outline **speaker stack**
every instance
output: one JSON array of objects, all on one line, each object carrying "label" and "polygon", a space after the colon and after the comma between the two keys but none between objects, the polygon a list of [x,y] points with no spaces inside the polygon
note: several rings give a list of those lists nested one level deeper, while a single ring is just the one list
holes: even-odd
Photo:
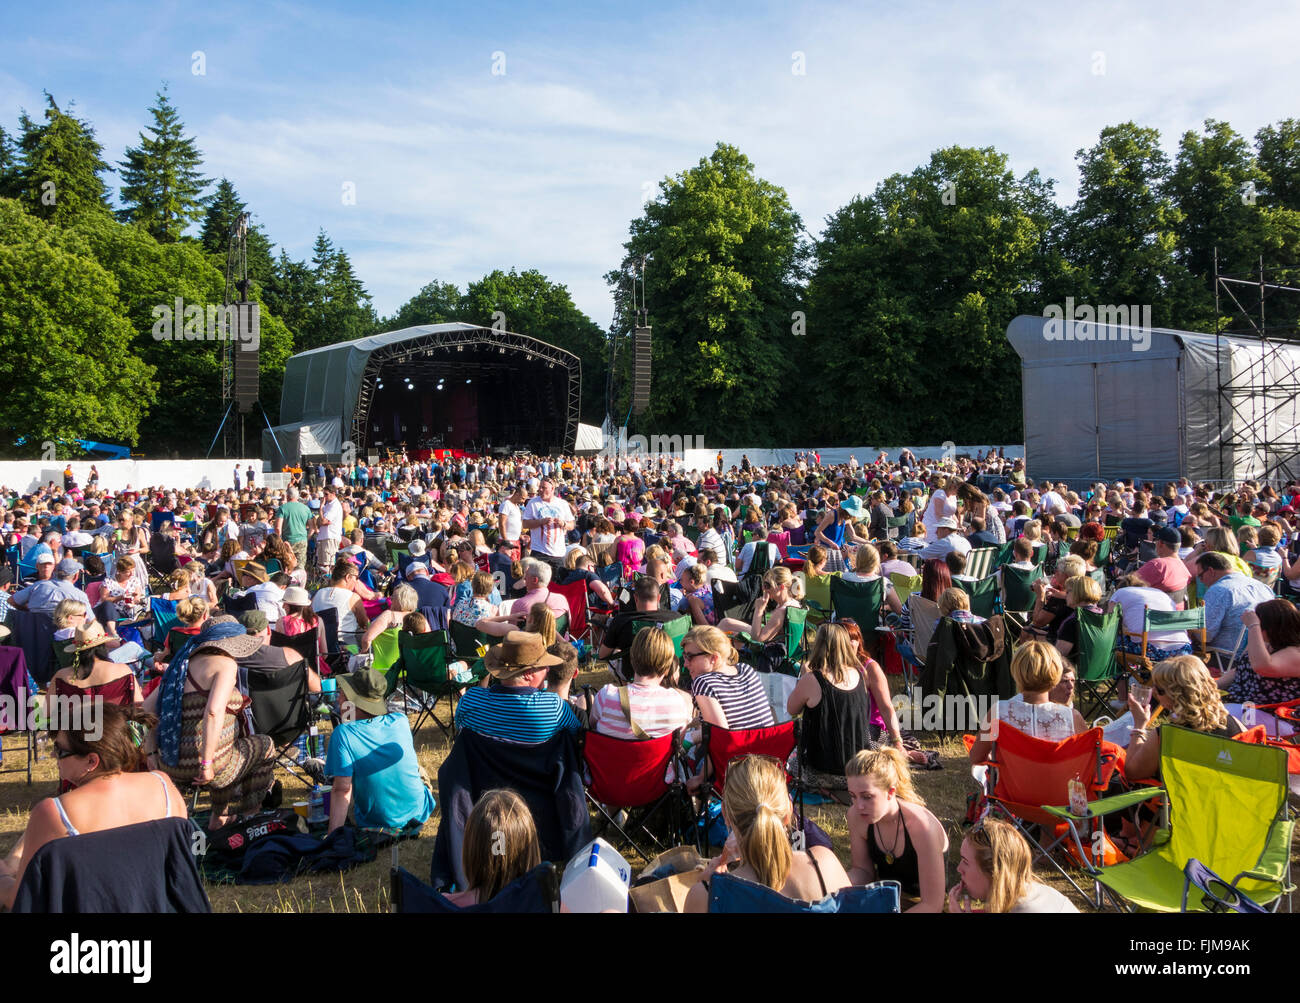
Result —
[{"label": "speaker stack", "polygon": [[651,380],[651,327],[635,327],[634,334],[633,384],[631,410],[633,415],[641,415],[648,409]]}]

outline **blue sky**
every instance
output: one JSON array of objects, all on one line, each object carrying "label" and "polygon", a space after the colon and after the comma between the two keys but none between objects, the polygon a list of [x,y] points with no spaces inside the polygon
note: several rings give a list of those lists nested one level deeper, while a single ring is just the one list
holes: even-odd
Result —
[{"label": "blue sky", "polygon": [[[1300,114],[1300,61],[1293,58],[1300,6],[1256,3],[1037,4],[851,3],[708,5],[273,3],[46,3],[8,6],[0,39],[0,124],[13,128],[20,108],[39,114],[45,89],[94,124],[108,160],[116,165],[148,120],[147,109],[163,80],[205,156],[209,176],[229,176],[272,239],[295,257],[306,258],[319,227],[349,252],[380,313],[390,313],[432,278],[464,285],[494,268],[535,268],[568,287],[577,305],[603,326],[613,310],[603,275],[618,263],[629,223],[660,179],[690,167],[725,140],[753,159],[760,176],[784,187],[813,235],[832,211],[893,173],[909,171],[943,145],[991,145],[1008,154],[1017,174],[1034,167],[1056,180],[1063,203],[1075,196],[1074,151],[1092,144],[1103,126],[1129,120],[1159,128],[1171,154],[1182,133],[1212,116],[1251,136],[1264,124]],[[356,205],[344,205],[344,184],[355,185]],[[193,73],[195,52],[203,53],[204,74]],[[806,72],[792,73],[799,52]]]}]

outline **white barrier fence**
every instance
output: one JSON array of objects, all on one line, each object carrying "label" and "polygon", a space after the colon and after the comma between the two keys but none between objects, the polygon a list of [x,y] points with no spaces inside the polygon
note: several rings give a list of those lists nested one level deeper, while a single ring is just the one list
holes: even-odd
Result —
[{"label": "white barrier fence", "polygon": [[[248,459],[72,461],[71,465],[76,484],[84,490],[93,465],[98,470],[99,486],[102,490],[119,491],[129,487],[140,489],[151,487],[183,489],[221,489],[234,487],[234,469],[239,468],[241,486],[245,485],[245,473],[251,464],[256,474],[256,484],[261,484],[266,476],[262,472],[263,461],[257,457]],[[0,492],[16,491],[20,494],[31,493],[52,482],[61,490],[66,463],[35,461],[0,461]]]}]

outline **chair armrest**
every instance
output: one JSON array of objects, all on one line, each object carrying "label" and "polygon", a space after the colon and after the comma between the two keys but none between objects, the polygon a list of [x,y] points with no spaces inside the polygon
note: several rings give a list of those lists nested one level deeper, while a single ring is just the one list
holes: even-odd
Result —
[{"label": "chair armrest", "polygon": [[1078,820],[1084,818],[1099,818],[1111,813],[1122,810],[1144,802],[1155,796],[1162,796],[1166,793],[1163,787],[1151,787],[1141,790],[1135,790],[1089,802],[1087,816],[1074,815],[1067,807],[1042,806],[1043,810],[1064,820]]}]

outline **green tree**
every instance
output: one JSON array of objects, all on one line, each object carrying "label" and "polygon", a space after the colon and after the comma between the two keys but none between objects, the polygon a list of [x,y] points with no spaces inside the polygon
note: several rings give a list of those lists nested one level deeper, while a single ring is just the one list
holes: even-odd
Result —
[{"label": "green tree", "polygon": [[412,326],[454,322],[460,319],[461,293],[455,284],[432,280],[423,287],[390,317],[383,320],[381,326],[384,331],[398,330]]},{"label": "green tree", "polygon": [[89,124],[60,109],[52,96],[46,93],[47,105],[44,124],[35,123],[24,111],[20,117],[21,134],[19,144],[22,159],[19,199],[28,211],[39,218],[65,225],[85,216],[109,212],[107,187],[99,175],[111,169],[101,156],[102,148]]},{"label": "green tree", "polygon": [[154,397],[153,370],[132,352],[132,326],[122,310],[116,278],[102,267],[83,241],[65,239],[59,231],[26,213],[16,200],[0,199],[0,377],[7,389],[0,402],[0,420],[14,438],[23,437],[22,453],[38,456],[44,441],[64,441],[80,438],[138,443],[141,421]]},{"label": "green tree", "polygon": [[20,177],[21,165],[15,143],[6,131],[0,126],[0,198],[17,198],[20,192]]},{"label": "green tree", "polygon": [[[224,272],[231,228],[241,214],[247,211],[247,206],[240,198],[233,184],[224,176],[219,181],[206,209],[199,240],[205,251],[214,258],[219,268]],[[246,241],[249,276],[264,287],[270,282],[274,269],[271,243],[258,223],[250,223]]]},{"label": "green tree", "polygon": [[[599,425],[604,415],[605,374],[607,341],[601,328],[576,306],[564,285],[552,282],[535,268],[520,273],[512,268],[508,273],[496,270],[468,286],[453,316],[448,318],[488,327],[493,325],[495,313],[503,314],[505,330],[531,337],[571,352],[580,358],[582,366],[582,387],[580,414],[583,421]],[[440,294],[445,297],[454,287],[444,286]]]},{"label": "green tree", "polygon": [[[637,426],[658,434],[703,434],[711,443],[764,445],[786,441],[800,421],[799,412],[782,401],[781,388],[800,346],[791,329],[802,306],[809,242],[784,190],[756,176],[752,164],[737,148],[721,143],[694,167],[660,183],[658,195],[631,224],[622,264],[606,277],[615,295],[614,335],[626,336],[636,323],[627,294],[643,257],[649,261],[645,274],[645,292],[653,333],[652,404]],[[624,376],[615,418],[620,421],[628,404],[631,382]]]},{"label": "green tree", "polygon": [[935,152],[927,165],[882,181],[870,196],[856,198],[830,217],[816,249],[816,268],[808,289],[808,332],[800,367],[818,375],[802,438],[844,444],[938,443],[947,440],[1011,442],[1020,434],[1019,360],[1005,339],[1005,326],[1020,312],[1041,312],[1046,298],[1066,282],[1057,242],[1061,216],[1051,197],[1052,185],[1032,171],[1018,181],[1007,167],[1007,156],[994,150],[955,147]]},{"label": "green tree", "polygon": [[184,136],[184,125],[170,100],[165,85],[150,112],[154,120],[147,133],[140,133],[140,145],[126,150],[126,160],[120,164],[122,183],[120,195],[124,207],[116,214],[121,221],[138,225],[162,243],[176,242],[191,223],[202,217],[205,201],[202,192],[212,181],[201,176],[202,155],[197,148],[195,138]]},{"label": "green tree", "polygon": [[1256,135],[1257,164],[1267,179],[1258,199],[1266,206],[1300,211],[1300,119],[1289,119],[1260,129]]},{"label": "green tree", "polygon": [[1152,304],[1155,324],[1171,325],[1185,317],[1195,293],[1189,272],[1177,256],[1177,232],[1184,220],[1167,188],[1171,172],[1167,157],[1161,149],[1159,131],[1129,123],[1103,128],[1097,143],[1090,149],[1076,151],[1080,175],[1078,199],[1069,213],[1067,246],[1070,263],[1081,270],[1074,285],[1064,291],[1081,303]]}]

